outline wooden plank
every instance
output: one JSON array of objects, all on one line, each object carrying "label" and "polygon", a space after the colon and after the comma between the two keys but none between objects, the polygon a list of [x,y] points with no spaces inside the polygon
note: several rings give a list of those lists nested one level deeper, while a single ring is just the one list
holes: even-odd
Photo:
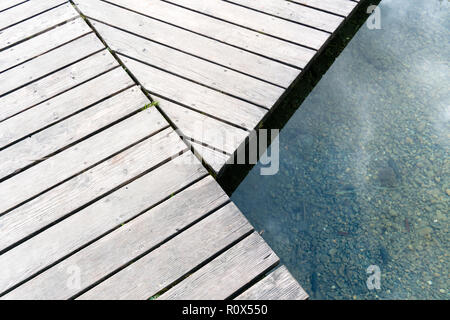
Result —
[{"label": "wooden plank", "polygon": [[2,11],[12,7],[18,4],[25,2],[27,0],[2,0],[2,2],[0,4],[0,11]]},{"label": "wooden plank", "polygon": [[80,17],[63,25],[28,40],[1,52],[0,53],[0,72],[24,62],[25,61],[38,56],[46,52],[74,39],[91,32],[91,30],[85,22]]},{"label": "wooden plank", "polygon": [[279,258],[256,232],[255,232],[216,258],[162,295],[157,299],[164,300],[219,300],[226,299],[259,276],[269,270],[279,262]]},{"label": "wooden plank", "polygon": [[119,64],[108,51],[104,50],[66,67],[41,79],[0,98],[0,122],[12,116],[64,92],[102,73],[117,67]]},{"label": "wooden plank", "polygon": [[[156,19],[160,19],[166,22],[228,44],[288,64],[301,68],[305,67],[314,55],[316,51],[312,50],[293,44],[253,31],[237,26],[200,14],[157,0],[149,0],[144,2],[139,0],[114,0],[112,2]],[[75,2],[85,15],[84,9],[89,2],[92,8],[99,3],[93,0],[77,0]]]},{"label": "wooden plank", "polygon": [[[161,117],[159,113],[156,115],[150,115],[141,112],[135,116],[131,117],[84,141],[17,175],[5,181],[0,184],[0,213],[10,209],[67,179],[75,175],[115,153],[144,138],[165,125],[165,121]],[[155,121],[153,124],[146,121]]]},{"label": "wooden plank", "polygon": [[328,33],[274,17],[270,16],[239,6],[220,0],[198,0],[194,1],[188,0],[167,0],[167,2],[181,6],[222,20],[248,28],[261,33],[269,35],[304,46],[319,50],[329,37]]},{"label": "wooden plank", "polygon": [[260,0],[256,1],[252,0],[226,0],[229,2],[243,6],[285,19],[310,26],[333,33],[337,29],[344,19],[335,15],[330,14],[311,8],[304,6],[300,6],[289,1],[281,0]]},{"label": "wooden plank", "polygon": [[[119,186],[134,177],[140,174],[148,168],[145,162],[152,158],[153,154],[145,154],[149,143],[158,143],[162,140],[172,141],[158,135],[145,144],[140,144],[132,147],[88,170],[8,213],[0,217],[0,228],[2,236],[0,240],[0,251],[5,249],[19,241],[49,225],[97,198],[114,188]],[[160,130],[165,123],[159,113],[155,110],[151,112],[145,112],[136,117],[135,121],[154,121],[148,129],[153,131]],[[171,133],[170,138],[176,142],[176,135]],[[124,137],[130,143],[131,138]],[[143,125],[136,127],[138,131]],[[175,142],[173,147],[179,147]]]},{"label": "wooden plank", "polygon": [[181,135],[187,138],[193,139],[201,143],[205,143],[208,145],[231,154],[235,151],[242,141],[248,136],[249,132],[229,125],[227,124],[178,105],[163,99],[159,98],[157,99],[160,103],[160,108],[169,118],[179,130]]},{"label": "wooden plank", "polygon": [[[109,24],[148,39],[210,61],[272,83],[276,84],[285,88],[289,86],[301,71],[260,56],[251,53],[208,38],[156,20],[103,2],[89,1],[80,3],[80,7],[84,14],[101,21],[105,21]],[[92,21],[95,26],[96,22]]]},{"label": "wooden plank", "polygon": [[159,96],[166,97],[199,111],[217,118],[248,129],[253,129],[264,116],[267,112],[267,110],[205,87],[136,61],[120,55],[121,60],[139,81],[145,89]]},{"label": "wooden plank", "polygon": [[160,69],[174,74],[217,90],[269,109],[273,106],[285,90],[275,86],[231,70],[167,47],[141,38],[108,26],[104,24],[93,22],[94,27],[102,36],[104,40],[112,50],[143,62],[147,63]]},{"label": "wooden plank", "polygon": [[0,153],[2,160],[0,164],[0,180],[18,170],[28,166],[39,160],[45,160],[46,157],[70,144],[74,143],[92,133],[142,108],[148,101],[147,97],[143,94],[139,88],[135,86],[108,99],[86,110],[33,135],[29,138],[11,146]]},{"label": "wooden plank", "polygon": [[[136,258],[164,242],[227,201],[229,199],[212,177],[206,177],[178,194],[134,219],[58,264],[6,295],[1,299],[67,299],[72,297]],[[179,157],[140,179],[146,179],[147,185],[142,184],[140,189],[133,188],[133,192],[138,192],[142,199],[137,205],[144,210],[158,198],[154,192],[160,197],[161,189],[155,187],[155,181],[159,186],[166,185],[173,185],[178,186],[190,182],[195,176],[191,172],[206,174],[198,162],[194,168],[184,166],[183,159]],[[80,283],[77,287],[65,285],[70,281],[71,274],[66,271],[76,265],[80,271]],[[119,200],[126,202],[121,205],[121,214],[131,215],[130,211],[126,205],[130,198],[125,197]],[[103,217],[107,224],[111,224],[110,214],[119,214],[119,209],[108,213],[108,217]],[[96,214],[94,221],[98,226],[101,221]],[[191,153],[186,153],[182,157],[192,157]],[[132,184],[130,184],[127,194],[131,192]],[[162,175],[170,179],[158,179]],[[73,233],[72,229],[68,229],[69,235]],[[155,190],[148,192],[149,187]],[[133,201],[137,198],[134,193]],[[137,204],[132,204],[133,209]]]},{"label": "wooden plank", "polygon": [[0,12],[0,29],[8,28],[7,27],[27,19],[33,16],[67,2],[67,0],[31,0],[23,4],[2,12]]},{"label": "wooden plank", "polygon": [[252,231],[252,227],[234,204],[230,203],[161,246],[114,275],[79,297],[79,299],[147,299],[181,278],[235,242]]},{"label": "wooden plank", "polygon": [[224,153],[210,148],[202,145],[193,141],[186,140],[194,148],[194,152],[200,156],[202,160],[208,164],[212,168],[217,175],[222,168],[230,158],[230,155]]},{"label": "wooden plank", "polygon": [[[170,177],[167,171],[162,171],[166,174],[165,179],[159,179],[153,175],[142,180],[138,179],[106,197],[98,201],[7,252],[0,256],[0,265],[3,271],[0,277],[0,293],[5,291],[79,248],[125,222],[158,201],[168,196],[168,191],[196,178],[206,172],[200,165],[197,171],[183,169],[188,173],[182,174],[183,181],[179,181],[175,176]],[[141,159],[131,159],[127,157],[115,159],[121,171],[137,170],[127,165],[133,161],[139,161],[139,171],[143,172],[169,159],[185,148],[185,146],[170,128],[169,128],[147,140],[138,146]],[[176,170],[172,165],[171,169],[176,173],[183,170]],[[134,177],[129,175],[125,181]],[[143,197],[144,192],[149,195]],[[114,186],[109,184],[108,189]],[[156,186],[161,187],[159,192]],[[142,158],[146,158],[144,162]]]},{"label": "wooden plank", "polygon": [[354,2],[346,0],[288,0],[300,4],[319,9],[332,13],[346,17],[350,14],[356,5]]},{"label": "wooden plank", "polygon": [[30,19],[3,30],[0,30],[0,50],[4,48],[12,45],[20,41],[30,38],[55,26],[75,18],[79,16],[75,9],[74,9],[70,3],[55,8]]},{"label": "wooden plank", "polygon": [[304,300],[308,298],[307,294],[289,272],[285,266],[281,266],[276,270],[244,292],[235,299],[238,300]]},{"label": "wooden plank", "polygon": [[[31,135],[35,132],[60,121],[93,104],[133,85],[132,79],[121,69],[117,68],[89,81],[50,100],[4,121],[0,123],[0,149],[18,140]],[[27,122],[27,126],[22,125]]]},{"label": "wooden plank", "polygon": [[0,96],[21,86],[38,79],[46,75],[85,57],[88,55],[100,50],[104,47],[95,34],[91,33],[45,54],[15,68],[6,71],[0,74]]}]

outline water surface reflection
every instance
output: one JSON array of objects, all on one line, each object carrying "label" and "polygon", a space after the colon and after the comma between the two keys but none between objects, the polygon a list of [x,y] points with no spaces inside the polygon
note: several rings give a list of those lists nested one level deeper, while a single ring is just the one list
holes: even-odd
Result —
[{"label": "water surface reflection", "polygon": [[[450,6],[447,0],[382,0],[381,5],[381,30],[370,30],[364,25],[280,133],[280,172],[273,176],[259,176],[260,164],[256,165],[231,197],[258,230],[264,230],[263,236],[314,299],[355,299],[392,298],[449,299],[449,236],[448,219],[450,191],[449,143],[450,139],[449,110]],[[368,290],[366,268],[375,264],[381,269],[381,290]]]}]

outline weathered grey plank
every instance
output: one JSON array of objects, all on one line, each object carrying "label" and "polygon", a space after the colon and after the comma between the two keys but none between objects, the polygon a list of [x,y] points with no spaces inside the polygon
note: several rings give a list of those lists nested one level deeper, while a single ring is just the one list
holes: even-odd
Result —
[{"label": "weathered grey plank", "polygon": [[80,3],[80,7],[86,15],[141,36],[151,40],[216,63],[269,82],[276,84],[283,87],[288,87],[291,83],[298,75],[300,71],[274,61],[188,31],[176,27],[136,13],[102,2],[89,1]]},{"label": "weathered grey plank", "polygon": [[345,17],[349,15],[356,5],[354,2],[346,0],[289,0],[295,3],[301,4],[316,8],[323,10],[340,15]]},{"label": "weathered grey plank", "polygon": [[[66,92],[15,116],[0,123],[0,149],[39,130],[57,122],[115,93],[133,85],[132,79],[121,69],[117,68]],[[27,126],[22,125],[27,122]]]},{"label": "weathered grey plank", "polygon": [[206,61],[167,47],[141,38],[108,26],[103,23],[93,23],[95,28],[101,35],[110,48],[117,52],[131,57],[149,64],[165,71],[170,72],[190,80],[232,95],[266,108],[271,108],[283,93],[284,89],[278,87]]},{"label": "weathered grey plank", "polygon": [[[153,154],[144,154],[149,151],[148,145],[152,143],[161,143],[158,141],[172,141],[177,142],[176,135],[169,131],[171,140],[167,140],[164,136],[158,135],[145,144],[146,148],[142,148],[140,144],[132,147],[88,170],[8,213],[0,217],[0,229],[2,236],[0,240],[0,251],[8,247],[45,227],[86,204],[141,173],[148,168],[145,162],[152,158]],[[134,125],[138,121],[136,130],[141,130],[146,125],[150,133],[163,127],[165,123],[160,114],[156,111],[146,112],[134,117],[134,121],[128,121],[125,125]],[[132,143],[132,132],[128,129],[124,131],[126,143]],[[134,134],[139,138],[142,134],[138,131]],[[144,124],[148,121],[154,121],[150,124]],[[104,138],[115,138],[111,135]],[[175,142],[173,147],[179,147]]]},{"label": "weathered grey plank", "polygon": [[253,129],[267,112],[267,110],[197,84],[128,58],[120,56],[123,62],[143,86],[146,90],[161,96],[166,97],[204,113],[225,121],[235,124],[244,128]]},{"label": "weathered grey plank", "polygon": [[0,152],[2,161],[0,164],[0,179],[13,173],[18,170],[46,157],[51,154],[116,121],[138,110],[148,103],[147,97],[143,94],[139,88],[135,86],[108,99],[86,110],[33,135],[29,138],[11,146]]},{"label": "weathered grey plank", "polygon": [[335,15],[330,14],[308,7],[295,4],[289,1],[281,0],[260,0],[256,1],[252,0],[226,0],[229,2],[240,5],[283,18],[292,21],[310,26],[333,33],[342,22],[344,19]]},{"label": "weathered grey plank", "polygon": [[8,70],[0,74],[0,96],[10,91],[48,74],[57,70],[87,56],[88,55],[100,50],[104,47],[95,34],[91,33],[76,40],[34,59],[13,69]]},{"label": "weathered grey plank", "polygon": [[303,300],[308,298],[307,294],[289,272],[285,266],[281,266],[276,270],[244,292],[235,299],[238,300]]},{"label": "weathered grey plank", "polygon": [[81,299],[147,299],[190,272],[194,269],[250,232],[253,229],[234,204],[230,203],[212,214],[163,245],[130,265],[113,276],[79,297]]},{"label": "weathered grey plank", "polygon": [[[182,175],[183,164],[178,172],[184,179],[180,182],[174,174],[171,178],[167,171],[158,171],[166,174],[165,179],[159,179],[154,174],[141,180],[139,179],[80,211],[0,256],[0,265],[3,271],[0,277],[0,292],[7,290],[52,263],[65,256],[108,231],[118,226],[160,200],[169,195],[169,191],[194,179],[205,173],[204,169],[199,166],[196,170],[188,169]],[[164,162],[182,150],[185,146],[170,128],[145,141],[138,146],[141,159],[121,157],[115,159],[121,171],[131,170],[136,171],[136,169],[126,165],[139,160],[140,167],[138,171],[142,172]],[[176,170],[172,165],[171,169],[175,174]],[[135,176],[128,175],[127,180]],[[114,186],[109,184],[108,189]],[[142,161],[144,156],[146,161]]]},{"label": "weathered grey plank", "polygon": [[80,18],[74,20],[53,29],[29,40],[19,44],[1,52],[0,53],[0,72],[19,64],[27,60],[40,55],[67,42],[90,32],[92,31],[85,22]]},{"label": "weathered grey plank", "polygon": [[149,135],[156,130],[164,126],[165,122],[160,115],[148,114],[142,112],[117,124],[86,140],[15,176],[5,181],[0,184],[0,212],[4,212],[70,177],[103,160],[114,153],[119,151],[133,143]]},{"label": "weathered grey plank", "polygon": [[3,29],[14,24],[29,18],[44,11],[48,10],[64,3],[68,0],[31,0],[23,4],[2,12],[0,12],[0,29]]},{"label": "weathered grey plank", "polygon": [[0,11],[1,11],[5,10],[9,8],[25,1],[27,0],[2,0],[2,2],[0,4]]},{"label": "weathered grey plank", "polygon": [[0,50],[6,47],[36,35],[37,34],[71,19],[75,18],[79,16],[75,9],[70,4],[66,4],[43,13],[37,16],[25,21],[3,30],[0,30]]},{"label": "weathered grey plank", "polygon": [[[232,203],[202,220],[151,252],[147,252],[202,217],[219,203],[208,200],[215,192],[194,188],[205,179],[160,204],[168,196],[207,174],[190,152],[169,160],[187,147],[153,107],[86,139],[16,175],[0,184],[0,249],[5,251],[0,260],[0,293],[36,274],[79,249],[80,251],[12,291],[5,298],[69,298],[121,268],[125,268],[85,293],[81,298],[147,298],[186,276],[193,269],[205,265],[164,294],[161,298],[228,298],[274,265],[278,258],[264,254],[271,251],[258,235],[254,234],[235,244],[253,230]],[[317,52],[301,46],[318,49],[358,2],[346,0],[305,0],[303,5],[291,1],[211,0],[170,0],[164,1],[110,0],[120,6],[97,0],[78,0],[84,13],[124,31],[93,21],[96,27],[137,78],[160,101],[160,108],[177,127],[181,136],[196,139],[188,142],[215,170],[220,171],[226,161],[266,113],[259,105],[269,109],[300,71],[285,64],[303,68]],[[103,94],[78,88],[86,88],[85,84],[78,85],[107,70],[99,68],[95,71],[78,69],[80,80],[70,80],[78,60],[93,62],[86,52],[76,59],[76,54],[61,50],[51,58],[51,54],[67,45],[55,48],[79,35],[67,25],[53,29],[63,17],[80,23],[69,4],[60,6],[31,18],[35,9],[12,16],[9,12],[25,4],[0,12],[0,17],[10,17],[10,22],[0,21],[0,47],[10,45],[46,30],[50,30],[15,46],[0,53],[0,83],[0,148],[8,146],[0,155],[10,160],[0,163],[0,176],[24,167],[31,156],[41,158],[64,147],[137,108],[148,100],[142,94],[126,96],[131,88],[85,110],[73,102],[81,98],[86,107]],[[280,268],[246,291],[239,298],[278,299],[299,299],[307,296],[285,268]],[[82,268],[81,287],[67,287],[74,266]],[[125,226],[109,232],[154,205],[158,205]],[[120,151],[152,133],[157,134],[124,151]],[[195,207],[197,198],[205,199],[204,206]],[[13,143],[26,136],[26,132],[35,134],[32,138]],[[40,6],[55,0],[31,1]],[[122,106],[120,101],[126,98],[134,102]],[[127,263],[144,254],[138,261],[126,267]],[[33,88],[29,98],[20,96]],[[221,201],[227,201],[223,193],[219,192]],[[169,97],[174,103],[157,97]],[[53,17],[50,23],[42,17]],[[70,52],[83,49],[74,46]],[[141,12],[134,13],[118,6]]]},{"label": "weathered grey plank", "polygon": [[194,149],[194,150],[201,158],[205,162],[213,169],[216,174],[218,174],[222,168],[230,158],[230,155],[218,151],[202,145],[194,141],[186,140]]},{"label": "weathered grey plank", "polygon": [[[253,31],[237,26],[197,13],[157,0],[149,0],[144,2],[139,0],[113,0],[114,3],[147,15],[156,19],[163,17],[165,22],[171,23],[183,28],[190,30],[237,47],[243,49],[302,68],[309,62],[314,55],[316,51],[312,50],[293,44]],[[92,7],[99,2],[92,0],[77,0],[76,3],[80,5],[81,11],[90,2]]]},{"label": "weathered grey plank", "polygon": [[160,108],[178,128],[180,132],[184,137],[193,139],[201,143],[205,143],[208,145],[231,154],[235,151],[240,144],[248,135],[248,131],[243,130],[206,116],[163,99],[157,98],[160,103]]},{"label": "weathered grey plank", "polygon": [[[153,248],[179,232],[227,201],[228,197],[211,177],[206,177],[173,197],[131,221],[65,260],[1,298],[4,299],[68,299]],[[137,189],[132,183],[126,193],[137,192],[141,194],[139,198],[134,194],[133,200],[143,198],[137,205],[133,203],[134,213],[147,208],[162,196],[160,189],[155,187],[155,183],[161,186],[166,185],[174,185],[178,186],[189,183],[195,176],[192,172],[197,174],[206,173],[199,163],[192,167],[184,165],[182,157],[187,158],[192,157],[191,153],[187,153],[151,173],[141,178],[141,188]],[[68,272],[75,266],[80,270],[80,286],[67,286],[72,275]],[[125,201],[121,206],[121,215],[132,216],[127,205],[129,198],[125,197],[120,201]],[[162,174],[169,179],[158,179]],[[115,212],[107,215],[120,213],[118,208]],[[111,219],[109,217],[106,223],[110,224]],[[97,224],[101,222],[96,216]],[[154,190],[150,193],[149,187]],[[120,200],[116,196],[115,201]]]},{"label": "weathered grey plank", "polygon": [[88,80],[119,65],[118,63],[108,51],[104,50],[86,58],[61,70],[51,74],[41,79],[0,98],[0,122],[12,116],[55,96]]},{"label": "weathered grey plank", "polygon": [[291,22],[267,15],[239,6],[220,0],[198,0],[194,1],[188,0],[167,0],[167,2],[179,5],[235,24],[249,28],[253,30],[302,45],[318,50],[326,42],[329,37],[328,33],[297,24]]},{"label": "weathered grey plank", "polygon": [[226,299],[260,275],[265,273],[279,262],[279,258],[256,232],[255,232],[216,258],[172,288],[158,298],[162,300],[218,300]]}]

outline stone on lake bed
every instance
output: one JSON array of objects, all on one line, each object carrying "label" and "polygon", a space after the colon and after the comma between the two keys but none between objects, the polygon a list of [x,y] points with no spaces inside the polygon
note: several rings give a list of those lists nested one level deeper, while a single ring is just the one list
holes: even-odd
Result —
[{"label": "stone on lake bed", "polygon": [[390,167],[383,167],[385,168],[381,168],[378,172],[378,181],[382,187],[393,187],[397,184],[397,180],[395,171]]},{"label": "stone on lake bed", "polygon": [[419,235],[423,236],[427,236],[431,234],[433,231],[434,230],[430,227],[423,227],[418,230]]},{"label": "stone on lake bed", "polygon": [[389,212],[390,215],[394,217],[397,217],[398,215],[397,211],[396,211],[392,209],[390,209]]}]

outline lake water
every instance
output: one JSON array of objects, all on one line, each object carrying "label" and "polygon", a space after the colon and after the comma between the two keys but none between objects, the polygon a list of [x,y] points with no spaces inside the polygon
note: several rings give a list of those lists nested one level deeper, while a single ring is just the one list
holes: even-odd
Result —
[{"label": "lake water", "polygon": [[[365,23],[349,44],[280,132],[280,167],[277,175],[260,176],[260,164],[255,165],[233,194],[232,199],[266,240],[313,299],[449,299],[449,230],[450,168],[449,164],[450,120],[449,62],[450,58],[450,3],[446,0],[383,0],[380,4],[380,29],[369,29]],[[366,279],[380,271],[380,289],[369,290]]]}]

